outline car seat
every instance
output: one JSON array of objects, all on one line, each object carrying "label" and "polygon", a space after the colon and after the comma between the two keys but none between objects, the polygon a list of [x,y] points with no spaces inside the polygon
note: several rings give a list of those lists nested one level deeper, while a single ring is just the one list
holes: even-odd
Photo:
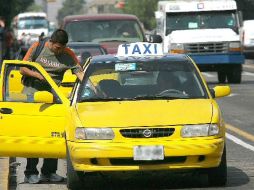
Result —
[{"label": "car seat", "polygon": [[121,98],[121,94],[122,94],[121,90],[121,86],[119,82],[115,80],[111,79],[103,79],[105,80],[101,80],[98,84],[98,85],[100,89],[101,90],[105,93],[107,97],[116,98]]}]

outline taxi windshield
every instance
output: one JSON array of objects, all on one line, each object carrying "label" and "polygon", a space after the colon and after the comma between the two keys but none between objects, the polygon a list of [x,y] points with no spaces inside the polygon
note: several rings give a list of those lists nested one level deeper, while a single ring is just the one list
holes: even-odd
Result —
[{"label": "taxi windshield", "polygon": [[114,101],[135,100],[170,99],[187,99],[208,98],[203,84],[199,75],[193,65],[187,61],[169,61],[163,60],[139,61],[141,60],[133,62],[126,62],[94,63],[90,64],[87,71],[84,79],[79,89],[78,102],[93,101]]}]

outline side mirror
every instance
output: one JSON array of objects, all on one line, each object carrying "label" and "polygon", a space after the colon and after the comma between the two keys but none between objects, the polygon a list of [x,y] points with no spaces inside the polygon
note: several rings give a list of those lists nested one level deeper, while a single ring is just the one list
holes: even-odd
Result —
[{"label": "side mirror", "polygon": [[229,86],[217,86],[212,89],[210,89],[211,95],[212,93],[213,98],[218,98],[228,96],[231,92],[231,90]]},{"label": "side mirror", "polygon": [[239,24],[241,28],[243,25],[243,15],[242,11],[238,11],[239,20]]},{"label": "side mirror", "polygon": [[52,103],[54,102],[54,98],[53,94],[47,91],[37,91],[39,92],[35,92],[34,95],[34,102],[41,103]]},{"label": "side mirror", "polygon": [[152,34],[148,36],[148,42],[153,43],[162,43],[162,41],[163,41],[161,36],[159,35],[153,34],[152,36]]}]

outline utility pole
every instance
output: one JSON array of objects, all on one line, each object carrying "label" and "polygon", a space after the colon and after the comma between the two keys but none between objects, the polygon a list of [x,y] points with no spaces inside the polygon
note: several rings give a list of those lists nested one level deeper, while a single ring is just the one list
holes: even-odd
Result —
[{"label": "utility pole", "polygon": [[43,10],[48,16],[48,0],[43,0]]}]

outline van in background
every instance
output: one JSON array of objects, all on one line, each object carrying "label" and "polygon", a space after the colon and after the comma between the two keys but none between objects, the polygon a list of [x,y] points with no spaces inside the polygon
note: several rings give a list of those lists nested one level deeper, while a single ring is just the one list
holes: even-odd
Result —
[{"label": "van in background", "polygon": [[254,59],[254,20],[246,20],[243,22],[242,35],[242,42],[243,52],[246,58],[250,59]]},{"label": "van in background", "polygon": [[38,41],[38,38],[43,32],[45,36],[47,36],[49,31],[49,21],[48,21],[46,13],[42,12],[24,12],[26,13],[21,13],[14,17],[12,21],[12,26],[16,40],[23,40],[23,38],[29,36],[30,39],[31,37],[31,41]]},{"label": "van in background", "polygon": [[227,0],[223,1],[219,0],[192,0],[188,1],[184,0],[179,0],[175,1],[159,1],[157,10],[155,13],[157,25],[156,30],[157,34],[161,35],[163,39],[164,52],[175,53],[181,53],[188,54],[197,64],[201,71],[213,71],[218,73],[218,81],[221,83],[229,82],[230,83],[241,83],[242,66],[244,63],[244,56],[242,51],[239,32],[242,25],[242,14],[237,8],[237,4],[235,0]]}]

